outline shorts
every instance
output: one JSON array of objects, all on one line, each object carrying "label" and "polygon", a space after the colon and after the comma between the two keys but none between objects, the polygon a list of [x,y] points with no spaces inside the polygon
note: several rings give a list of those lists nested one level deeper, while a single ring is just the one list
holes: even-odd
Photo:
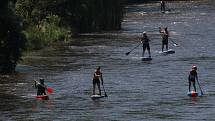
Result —
[{"label": "shorts", "polygon": [[168,39],[163,39],[162,42],[163,45],[168,45]]},{"label": "shorts", "polygon": [[143,50],[148,49],[146,50],[150,50],[150,47],[148,43],[147,44],[143,44]]},{"label": "shorts", "polygon": [[195,82],[195,78],[193,78],[189,76],[188,78],[189,82],[192,81],[190,82]]},{"label": "shorts", "polygon": [[100,80],[98,79],[93,79],[93,84],[100,84]]}]

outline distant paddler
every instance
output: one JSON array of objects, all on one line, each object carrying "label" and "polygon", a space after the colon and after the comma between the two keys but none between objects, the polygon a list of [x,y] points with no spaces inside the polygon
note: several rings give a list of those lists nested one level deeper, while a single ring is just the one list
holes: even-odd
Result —
[{"label": "distant paddler", "polygon": [[141,41],[143,49],[142,57],[144,57],[145,51],[147,49],[149,57],[150,58],[151,58],[150,45],[149,44],[150,40],[147,35],[146,31],[144,31],[142,35]]},{"label": "distant paddler", "polygon": [[164,49],[164,46],[166,46],[166,51],[168,51],[168,43],[169,33],[167,29],[167,27],[163,28],[159,27],[159,32],[161,33],[162,39],[162,53]]},{"label": "distant paddler", "polygon": [[190,71],[189,72],[188,80],[189,82],[189,93],[191,90],[191,82],[193,85],[195,93],[196,91],[196,87],[195,83],[197,79],[198,81],[197,67],[198,66],[193,65]]},{"label": "distant paddler", "polygon": [[44,95],[46,95],[46,90],[45,92],[46,88],[46,85],[44,84],[44,80],[45,79],[41,78],[40,77],[39,82],[35,80],[35,88],[37,88],[37,96]]},{"label": "distant paddler", "polygon": [[42,78],[40,78],[39,81],[34,80],[35,84],[34,83],[36,90],[37,88],[37,96],[46,95],[47,95],[46,92],[47,91],[49,93],[53,93],[53,89],[49,87],[46,86],[44,82],[44,79]]},{"label": "distant paddler", "polygon": [[96,85],[98,86],[99,94],[100,96],[101,94],[100,81],[100,79],[103,86],[102,72],[101,71],[100,65],[95,71],[93,75],[93,80],[92,78],[93,86],[93,95],[95,95],[95,91]]},{"label": "distant paddler", "polygon": [[161,11],[161,12],[165,12],[166,10],[165,2],[162,0],[160,1]]}]

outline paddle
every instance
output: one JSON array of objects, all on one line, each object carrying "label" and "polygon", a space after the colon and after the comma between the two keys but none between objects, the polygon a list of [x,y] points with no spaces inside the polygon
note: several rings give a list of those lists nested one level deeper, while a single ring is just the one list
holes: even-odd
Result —
[{"label": "paddle", "polygon": [[177,47],[180,46],[170,38],[169,39],[173,44],[176,48]]},{"label": "paddle", "polygon": [[105,90],[103,83],[103,78],[101,74],[101,78],[103,90],[105,94],[105,97],[108,97]]},{"label": "paddle", "polygon": [[131,54],[129,53],[131,52],[138,47],[140,47],[138,46],[142,43],[140,43],[132,49],[128,52],[125,54],[127,55]]},{"label": "paddle", "polygon": [[203,91],[202,90],[199,82],[197,78],[197,82],[199,86],[200,92],[201,90],[201,95],[203,95]]},{"label": "paddle", "polygon": [[51,94],[52,92],[53,94],[53,88],[47,87],[46,88],[47,92]]}]

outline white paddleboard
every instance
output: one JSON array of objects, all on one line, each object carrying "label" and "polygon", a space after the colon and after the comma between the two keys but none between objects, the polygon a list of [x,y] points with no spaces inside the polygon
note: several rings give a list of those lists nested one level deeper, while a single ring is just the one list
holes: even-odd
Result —
[{"label": "white paddleboard", "polygon": [[161,51],[158,53],[165,54],[174,54],[176,52],[174,50],[170,49],[166,51]]},{"label": "white paddleboard", "polygon": [[104,98],[106,96],[104,95],[99,95],[95,94],[97,95],[91,95],[91,98],[94,99]]}]

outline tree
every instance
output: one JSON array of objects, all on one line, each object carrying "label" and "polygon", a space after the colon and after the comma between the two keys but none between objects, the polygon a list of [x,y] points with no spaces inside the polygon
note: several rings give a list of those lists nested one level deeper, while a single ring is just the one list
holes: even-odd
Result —
[{"label": "tree", "polygon": [[22,22],[20,18],[16,15],[13,8],[14,8],[14,2],[16,1],[8,0],[1,0],[0,3],[0,15],[1,13],[0,20],[0,59],[0,73],[6,73],[13,72],[15,69],[17,62],[20,58],[21,57],[21,53],[24,49],[26,40],[24,35],[22,32]]}]

